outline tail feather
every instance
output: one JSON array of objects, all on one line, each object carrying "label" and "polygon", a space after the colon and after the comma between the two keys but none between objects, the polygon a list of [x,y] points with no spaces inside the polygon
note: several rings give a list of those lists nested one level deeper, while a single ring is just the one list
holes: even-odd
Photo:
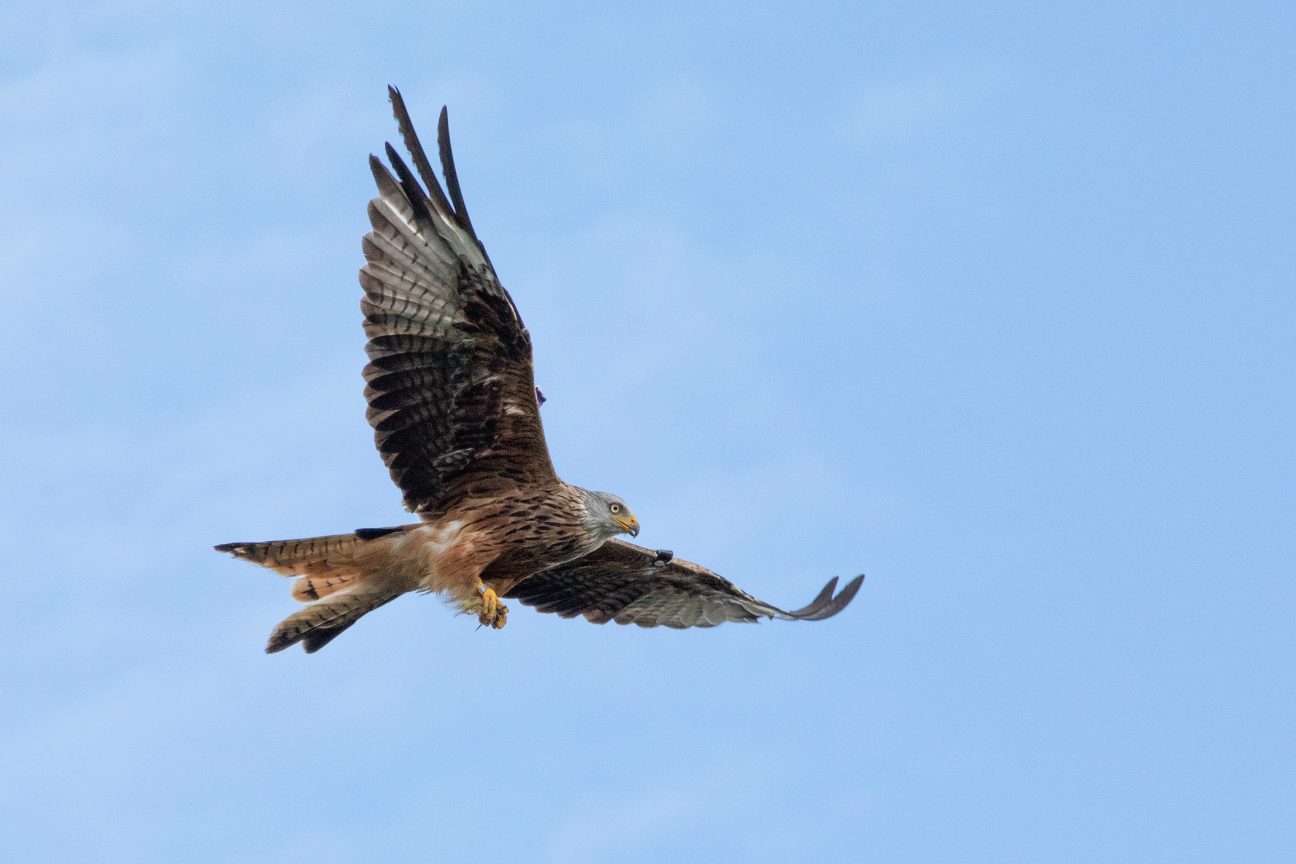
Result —
[{"label": "tail feather", "polygon": [[215,549],[272,569],[284,575],[296,575],[327,570],[338,565],[348,565],[352,563],[357,546],[363,541],[354,533],[300,539],[258,542],[239,542],[217,545]]},{"label": "tail feather", "polygon": [[304,635],[302,639],[302,643],[305,653],[314,653],[334,639],[357,621],[365,614],[395,599],[400,594],[391,594],[391,595],[374,603],[368,610],[336,626],[315,628]]},{"label": "tail feather", "polygon": [[269,638],[265,649],[267,653],[276,653],[302,641],[306,653],[314,653],[343,632],[367,613],[395,599],[398,593],[388,592],[357,593],[347,592],[312,604],[291,615],[279,624]]},{"label": "tail feather", "polygon": [[216,550],[262,565],[286,576],[298,576],[291,589],[294,598],[309,605],[282,621],[273,632],[266,647],[267,654],[277,652],[300,642],[308,654],[315,652],[342,633],[368,612],[385,604],[415,586],[393,578],[383,555],[384,538],[405,528],[367,529],[352,533],[291,540],[228,543],[216,546]]},{"label": "tail feather", "polygon": [[292,597],[300,602],[311,602],[319,600],[341,591],[355,587],[360,578],[359,570],[348,569],[346,570],[336,570],[317,575],[305,575],[293,582]]}]

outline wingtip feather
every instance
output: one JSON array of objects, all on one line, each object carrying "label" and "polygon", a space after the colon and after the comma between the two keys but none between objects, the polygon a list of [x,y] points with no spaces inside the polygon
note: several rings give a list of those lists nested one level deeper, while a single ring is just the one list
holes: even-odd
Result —
[{"label": "wingtip feather", "polygon": [[414,128],[413,123],[399,90],[395,86],[389,85],[389,97],[402,139],[413,160],[415,168],[422,179],[428,195],[437,211],[453,218],[453,209],[448,201],[434,172]]},{"label": "wingtip feather", "polygon": [[865,577],[862,573],[853,579],[839,592],[821,608],[806,616],[804,620],[823,620],[835,616],[849,605],[859,590]]},{"label": "wingtip feather", "polygon": [[476,237],[463,196],[454,159],[448,124],[448,108],[443,104],[438,121],[438,149],[446,184],[446,188],[454,213],[454,217],[460,226],[472,237]]},{"label": "wingtip feather", "polygon": [[836,590],[836,586],[838,582],[838,577],[832,577],[809,603],[800,608],[787,613],[790,617],[799,618],[808,618],[821,610],[826,604],[830,603]]},{"label": "wingtip feather", "polygon": [[865,574],[859,574],[848,583],[835,598],[834,602],[840,602],[841,608],[850,603],[858,592],[865,578]]}]

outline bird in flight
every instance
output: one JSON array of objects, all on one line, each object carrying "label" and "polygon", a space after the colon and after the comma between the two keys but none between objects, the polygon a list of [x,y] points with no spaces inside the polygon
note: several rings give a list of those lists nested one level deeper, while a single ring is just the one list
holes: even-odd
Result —
[{"label": "bird in flight", "polygon": [[414,169],[387,143],[388,166],[372,155],[369,163],[379,192],[367,207],[372,230],[362,240],[365,263],[359,272],[366,337],[365,397],[377,447],[417,524],[292,540],[226,543],[214,548],[295,578],[291,596],[307,604],[275,627],[265,650],[274,653],[301,642],[307,654],[319,650],[367,613],[411,591],[439,593],[488,628],[504,628],[509,612],[501,597],[565,617],[584,616],[588,621],[682,628],[761,619],[821,620],[839,613],[856,595],[864,576],[857,576],[838,592],[836,577],[805,607],[789,612],[756,599],[707,568],[614,538],[639,533],[639,521],[623,498],[566,484],[555,474],[543,432],[529,336],[513,301],[500,282],[468,215],[455,168],[445,107],[439,117],[438,145],[444,190],[420,142],[398,89],[388,88],[393,112]]}]

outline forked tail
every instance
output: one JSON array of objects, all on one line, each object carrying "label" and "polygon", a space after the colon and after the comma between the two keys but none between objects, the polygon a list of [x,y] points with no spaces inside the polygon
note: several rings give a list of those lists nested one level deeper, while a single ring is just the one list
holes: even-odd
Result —
[{"label": "forked tail", "polygon": [[271,635],[265,649],[267,653],[275,653],[300,642],[307,653],[313,653],[335,638],[367,613],[387,603],[404,592],[393,587],[390,582],[373,569],[374,558],[361,562],[361,553],[372,543],[402,529],[370,529],[354,533],[290,540],[221,544],[214,549],[269,568],[283,575],[298,577],[292,587],[292,597],[309,605],[280,622]]}]

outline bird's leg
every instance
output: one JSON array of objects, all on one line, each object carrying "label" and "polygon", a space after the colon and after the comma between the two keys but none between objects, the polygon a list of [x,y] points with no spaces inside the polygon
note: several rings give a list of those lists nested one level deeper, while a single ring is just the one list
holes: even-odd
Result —
[{"label": "bird's leg", "polygon": [[479,603],[478,616],[480,624],[495,629],[501,629],[505,626],[508,612],[508,608],[500,601],[496,591],[484,585],[479,595]]}]

